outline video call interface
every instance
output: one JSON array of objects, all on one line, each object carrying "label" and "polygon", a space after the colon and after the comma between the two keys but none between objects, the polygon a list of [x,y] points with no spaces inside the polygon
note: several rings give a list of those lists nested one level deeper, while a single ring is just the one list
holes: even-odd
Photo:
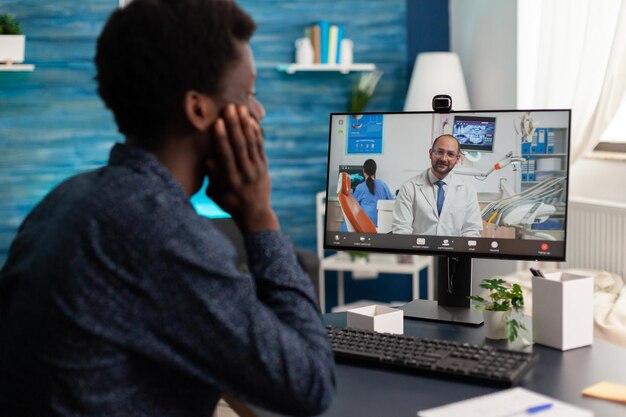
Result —
[{"label": "video call interface", "polygon": [[[328,179],[324,246],[329,249],[360,250],[422,254],[451,254],[518,259],[564,260],[565,254],[567,207],[567,181],[569,168],[570,110],[523,110],[438,113],[432,112],[342,114],[332,113],[330,120]],[[375,167],[373,193],[368,183],[364,165],[372,172],[372,160]],[[442,135],[452,135],[455,139],[440,140],[433,148],[433,141]],[[435,182],[440,179],[444,182],[440,186]]]}]

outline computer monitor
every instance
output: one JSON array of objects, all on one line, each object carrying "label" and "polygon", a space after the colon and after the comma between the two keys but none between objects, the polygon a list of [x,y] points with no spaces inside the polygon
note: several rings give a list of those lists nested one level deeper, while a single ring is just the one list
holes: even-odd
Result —
[{"label": "computer monitor", "polygon": [[455,115],[454,118],[453,134],[459,142],[461,149],[474,151],[489,152],[493,152],[495,129],[496,121],[496,117],[491,117],[468,115]]},{"label": "computer monitor", "polygon": [[345,172],[349,175],[350,179],[352,192],[354,192],[355,188],[361,183],[365,181],[363,170],[363,165],[339,165],[339,173]]},{"label": "computer monitor", "polygon": [[[379,113],[367,119],[380,121],[380,153],[376,155],[351,154],[347,145],[349,138],[343,126],[355,116],[349,113],[334,113],[330,115],[330,122],[324,245],[325,249],[366,251],[437,256],[437,302],[416,300],[403,306],[405,316],[479,324],[483,316],[470,307],[472,258],[553,261],[565,261],[566,247],[570,127],[571,110],[512,110],[508,111],[481,111],[443,114],[434,112],[397,112]],[[396,200],[377,205],[388,209],[378,211],[377,233],[341,232],[336,218],[344,212],[335,208],[331,217],[328,211],[339,204],[337,195],[340,166],[361,166],[366,159],[375,159],[378,168],[376,178],[385,182]],[[450,125],[464,123],[469,126],[478,121],[486,125],[484,138],[490,137],[489,152],[473,151],[481,154],[481,158],[467,158],[462,145],[459,156],[450,147],[452,138],[442,139],[433,149],[433,142],[445,132],[451,132]],[[439,187],[433,183],[440,176],[445,182],[440,214],[438,205]],[[522,117],[531,117],[537,129],[532,132],[523,131]]]}]

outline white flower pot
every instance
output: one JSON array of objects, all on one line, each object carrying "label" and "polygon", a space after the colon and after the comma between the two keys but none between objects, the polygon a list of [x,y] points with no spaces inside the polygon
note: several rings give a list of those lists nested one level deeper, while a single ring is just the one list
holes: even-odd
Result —
[{"label": "white flower pot", "polygon": [[498,340],[501,339],[507,339],[508,335],[507,318],[510,317],[511,311],[496,311],[484,310],[483,312],[485,327],[485,337]]},{"label": "white flower pot", "polygon": [[25,35],[0,35],[0,63],[21,63],[24,61],[25,45]]}]

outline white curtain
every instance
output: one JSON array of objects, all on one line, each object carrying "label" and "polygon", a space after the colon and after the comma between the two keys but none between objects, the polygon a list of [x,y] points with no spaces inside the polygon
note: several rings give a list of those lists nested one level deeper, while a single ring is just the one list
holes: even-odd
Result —
[{"label": "white curtain", "polygon": [[596,144],[601,134],[611,121],[626,91],[626,0],[551,0],[535,1],[523,0],[518,2],[519,21],[518,32],[521,39],[518,45],[518,68],[521,85],[518,90],[519,108],[572,108],[571,161],[575,161]]}]

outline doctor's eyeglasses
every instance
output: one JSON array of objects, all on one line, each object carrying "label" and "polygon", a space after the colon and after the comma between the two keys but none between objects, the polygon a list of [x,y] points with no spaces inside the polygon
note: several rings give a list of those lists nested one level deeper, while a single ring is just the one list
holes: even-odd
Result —
[{"label": "doctor's eyeglasses", "polygon": [[448,151],[438,148],[434,148],[436,149],[432,149],[432,152],[435,156],[440,157],[444,156],[444,155],[451,159],[456,159],[462,154],[452,151]]}]

